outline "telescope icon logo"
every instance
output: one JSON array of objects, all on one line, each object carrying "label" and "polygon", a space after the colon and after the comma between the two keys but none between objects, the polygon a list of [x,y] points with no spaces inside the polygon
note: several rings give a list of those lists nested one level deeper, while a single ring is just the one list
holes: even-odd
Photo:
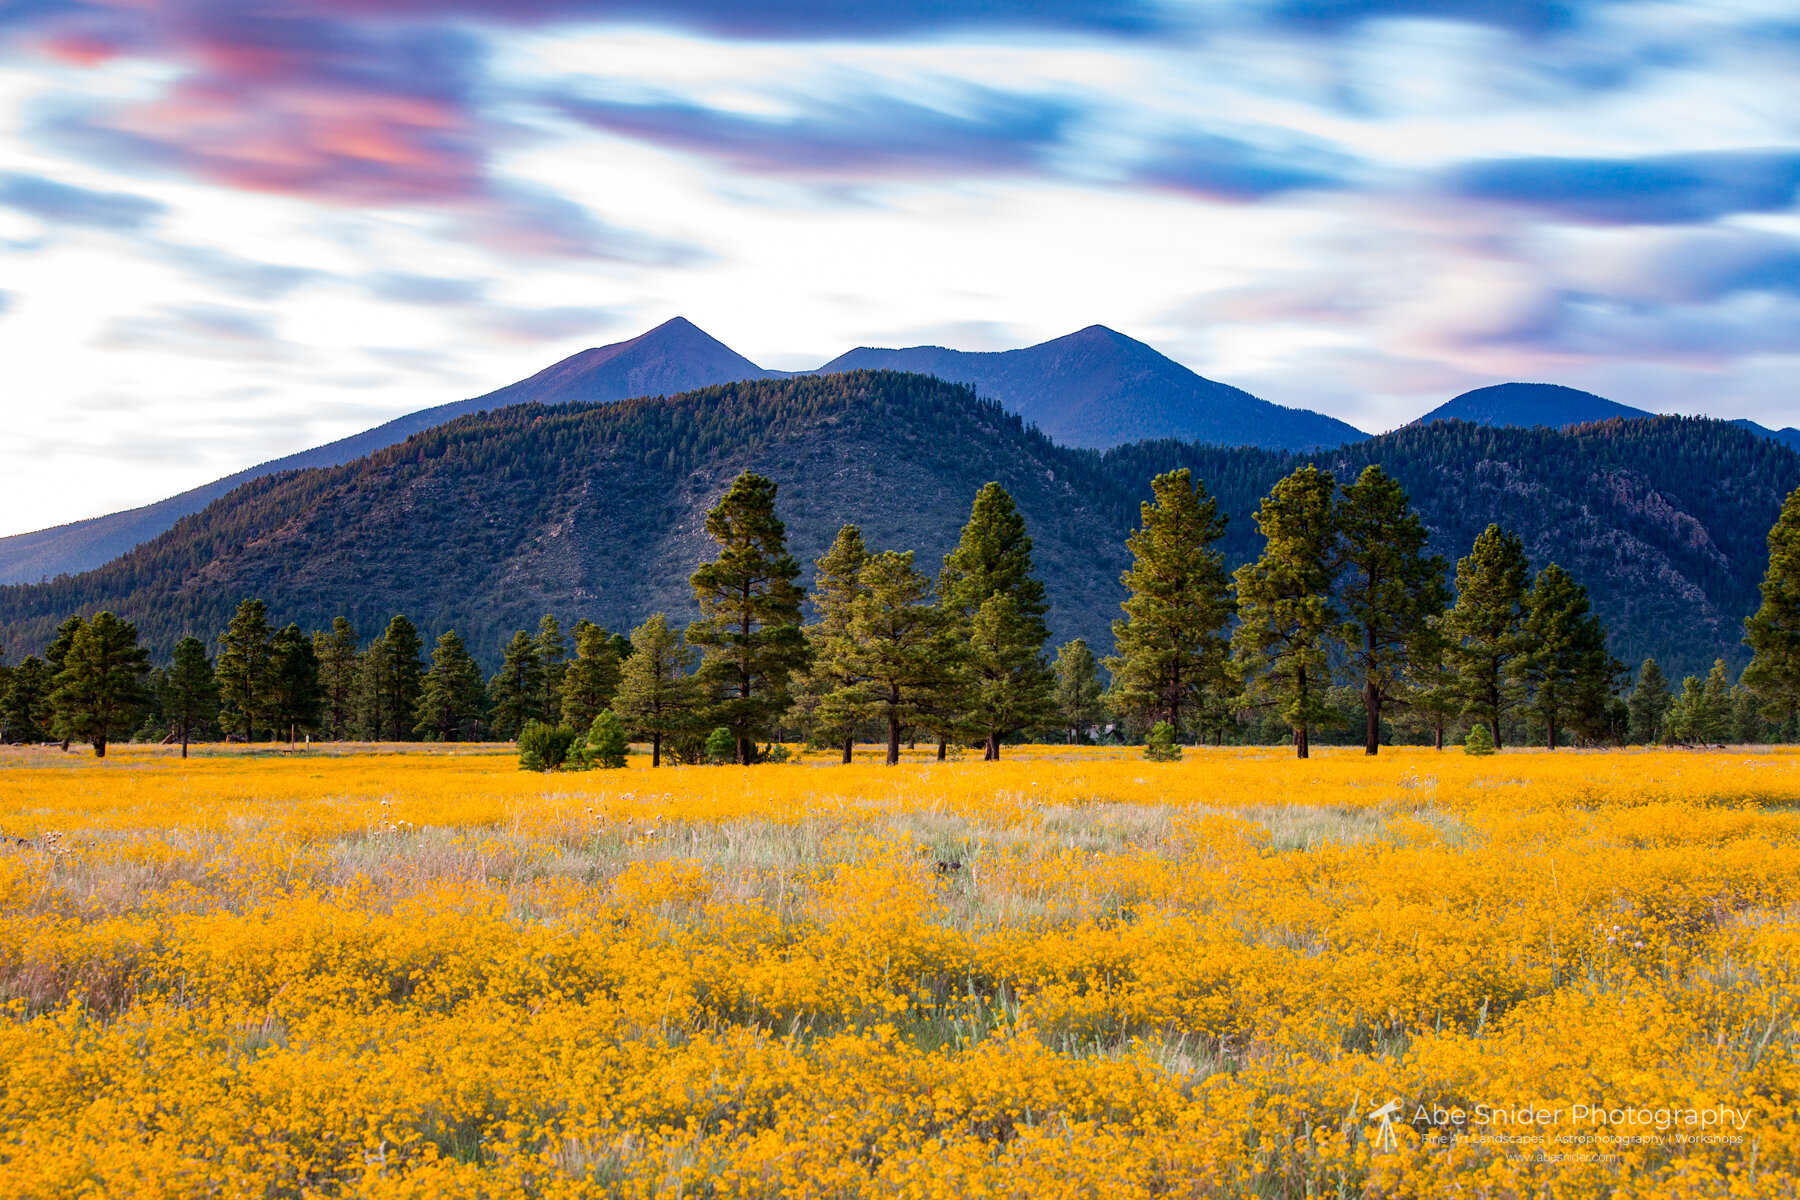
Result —
[{"label": "telescope icon logo", "polygon": [[1392,1116],[1402,1108],[1402,1101],[1396,1098],[1368,1114],[1368,1119],[1372,1121],[1378,1119],[1381,1123],[1376,1139],[1376,1146],[1378,1150],[1397,1151],[1397,1142],[1393,1129]]}]

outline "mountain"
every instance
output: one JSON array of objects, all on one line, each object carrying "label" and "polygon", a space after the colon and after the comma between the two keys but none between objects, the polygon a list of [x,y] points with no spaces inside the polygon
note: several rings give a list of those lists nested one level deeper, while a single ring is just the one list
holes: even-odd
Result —
[{"label": "mountain", "polygon": [[1768,428],[1750,420],[1740,418],[1731,422],[1759,435],[1773,440],[1796,450],[1800,450],[1800,428],[1786,427],[1778,430]]},{"label": "mountain", "polygon": [[1453,562],[1490,520],[1519,531],[1537,567],[1556,560],[1587,585],[1624,661],[1654,653],[1675,676],[1703,670],[1716,655],[1742,662],[1741,619],[1754,608],[1766,556],[1763,540],[1786,494],[1800,484],[1800,455],[1726,422],[1670,417],[1610,421],[1563,430],[1494,428],[1452,421],[1421,425],[1317,454],[1207,446],[1166,439],[1099,452],[1066,448],[967,387],[900,372],[860,372],[727,384],[678,395],[604,404],[525,405],[457,418],[353,463],[254,479],[102,569],[37,585],[0,587],[0,639],[16,658],[43,645],[64,615],[108,607],[137,622],[160,657],[187,631],[211,640],[243,596],[264,597],[277,620],[317,628],[344,612],[366,636],[403,611],[430,637],[454,626],[491,667],[508,635],[550,611],[624,630],[658,610],[681,622],[695,615],[687,577],[713,553],[703,514],[743,468],[774,477],[793,552],[808,568],[846,520],[862,525],[871,546],[917,550],[919,566],[934,571],[956,539],[976,489],[991,478],[1011,490],[1027,520],[1058,640],[1081,635],[1101,652],[1110,648],[1128,536],[1154,473],[1187,465],[1206,483],[1231,519],[1222,549],[1233,566],[1260,549],[1251,514],[1276,479],[1311,461],[1346,481],[1376,461],[1403,482],[1429,527],[1434,549]]},{"label": "mountain", "polygon": [[605,402],[640,396],[679,392],[738,379],[775,378],[784,373],[766,371],[679,316],[633,339],[580,352],[523,380],[478,397],[428,408],[331,443],[272,460],[148,506],[0,539],[0,583],[29,582],[93,569],[170,528],[180,517],[191,514],[250,480],[288,470],[334,466],[350,462],[459,416],[518,403]]},{"label": "mountain", "polygon": [[999,352],[962,352],[929,345],[904,349],[856,348],[820,367],[819,373],[872,369],[917,372],[968,385],[1033,424],[1062,445],[1096,450],[1155,437],[1277,449],[1308,450],[1361,440],[1368,435],[1343,422],[1318,413],[1276,405],[1233,387],[1207,379],[1140,342],[1098,324],[1029,348]]},{"label": "mountain", "polygon": [[1480,425],[1559,428],[1567,425],[1618,418],[1646,418],[1652,414],[1579,389],[1553,384],[1511,382],[1477,389],[1461,394],[1417,419],[1416,425],[1442,420],[1458,420]]}]

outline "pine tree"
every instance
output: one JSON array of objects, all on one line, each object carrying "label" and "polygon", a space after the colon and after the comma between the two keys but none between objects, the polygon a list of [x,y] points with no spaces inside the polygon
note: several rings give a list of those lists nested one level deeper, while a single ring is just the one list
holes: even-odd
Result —
[{"label": "pine tree", "polygon": [[918,719],[933,690],[942,683],[957,650],[948,613],[935,603],[933,579],[914,569],[912,552],[886,551],[868,558],[859,573],[859,589],[852,602],[847,641],[852,650],[844,666],[857,681],[859,711],[885,723],[887,730],[887,764],[899,763],[901,730]]},{"label": "pine tree", "polygon": [[775,513],[776,483],[746,470],[707,515],[706,529],[719,545],[719,558],[703,565],[690,577],[702,617],[688,628],[686,643],[703,651],[700,680],[713,702],[708,720],[733,731],[737,763],[747,765],[755,760],[755,740],[792,706],[791,675],[805,666],[807,647],[801,624],[802,590],[796,583],[800,568],[786,548],[786,528]]},{"label": "pine tree", "polygon": [[271,666],[268,692],[270,724],[276,733],[285,726],[289,736],[290,748],[294,745],[298,728],[311,729],[317,723],[322,700],[318,664],[310,638],[294,623],[274,634],[271,645]]},{"label": "pine tree", "polygon": [[[1044,584],[1033,575],[1031,538],[1013,499],[998,482],[988,482],[977,493],[957,547],[946,556],[937,585],[942,606],[953,615],[967,641],[966,670],[967,727],[984,735],[984,760],[999,759],[1001,740],[1015,731],[1054,721],[1050,672],[1041,652],[1048,635]],[[977,631],[976,620],[985,607],[988,614]]]},{"label": "pine tree", "polygon": [[573,727],[580,729],[588,728],[599,713],[610,708],[619,685],[620,675],[620,660],[614,635],[597,625],[582,618],[575,627],[576,652],[562,678],[560,692],[562,717]]},{"label": "pine tree", "polygon": [[508,740],[516,738],[527,721],[544,719],[544,674],[537,643],[525,630],[518,630],[504,650],[501,669],[488,684],[491,707],[490,724],[495,736]]},{"label": "pine tree", "polygon": [[1095,658],[1084,639],[1076,638],[1060,647],[1054,665],[1054,699],[1067,735],[1068,744],[1075,744],[1085,729],[1098,723],[1103,718],[1102,691]]},{"label": "pine tree", "polygon": [[1519,537],[1492,523],[1475,541],[1470,555],[1458,561],[1456,575],[1457,600],[1446,621],[1464,715],[1486,723],[1496,749],[1501,745],[1501,719],[1521,698],[1512,677],[1512,665],[1523,648],[1522,632],[1529,566]]},{"label": "pine tree", "polygon": [[321,695],[320,734],[339,742],[350,733],[354,725],[356,689],[359,663],[357,634],[348,618],[340,616],[333,619],[331,631],[315,631],[313,635],[314,654],[318,664]]},{"label": "pine tree", "polygon": [[588,733],[588,743],[594,764],[603,769],[617,769],[625,767],[629,749],[626,731],[618,716],[610,708],[601,710],[591,722]]},{"label": "pine tree", "polygon": [[1003,739],[1021,731],[1051,725],[1058,719],[1053,694],[1054,680],[1042,654],[1041,623],[1020,615],[1014,597],[998,592],[983,602],[968,624],[966,655],[971,702],[969,714],[986,738],[985,759],[998,760]]},{"label": "pine tree", "polygon": [[59,738],[90,741],[97,757],[105,757],[108,742],[130,731],[148,698],[143,682],[150,669],[146,650],[138,645],[136,626],[102,610],[75,632],[51,697],[54,730]]},{"label": "pine tree", "polygon": [[384,634],[375,637],[357,659],[356,678],[353,701],[359,735],[369,741],[382,741],[391,726],[398,710],[395,688],[393,657],[388,653]]},{"label": "pine tree", "polygon": [[1108,702],[1119,715],[1143,722],[1167,720],[1179,735],[1212,696],[1223,695],[1229,682],[1229,644],[1224,631],[1234,609],[1222,554],[1213,547],[1224,536],[1226,521],[1205,489],[1185,468],[1157,476],[1152,482],[1154,501],[1140,504],[1141,527],[1127,539],[1134,563],[1120,578],[1130,595],[1121,603],[1127,618],[1112,623],[1117,653],[1104,663],[1113,676]]},{"label": "pine tree", "polygon": [[1636,684],[1628,701],[1630,743],[1638,745],[1652,745],[1660,741],[1663,733],[1664,718],[1670,704],[1667,678],[1654,658],[1646,658],[1640,667]]},{"label": "pine tree", "polygon": [[1800,488],[1788,495],[1776,522],[1767,535],[1769,561],[1760,587],[1762,600],[1757,612],[1745,620],[1745,643],[1753,650],[1753,658],[1743,673],[1742,682],[1763,700],[1765,713],[1773,722],[1788,723],[1800,712]]},{"label": "pine tree", "polygon": [[1741,685],[1732,689],[1731,696],[1730,740],[1737,745],[1768,742],[1768,729],[1762,710],[1762,702],[1756,694]]},{"label": "pine tree", "polygon": [[831,547],[815,563],[815,579],[810,599],[819,621],[806,627],[812,662],[801,689],[811,698],[817,735],[832,735],[842,747],[843,763],[852,762],[856,728],[871,716],[872,701],[857,672],[860,647],[852,630],[855,603],[867,590],[860,576],[869,558],[859,527],[849,523],[841,527]]},{"label": "pine tree", "polygon": [[12,669],[8,689],[0,704],[0,740],[13,743],[34,743],[46,740],[52,713],[50,697],[54,689],[54,676],[47,663],[35,656],[28,656]]},{"label": "pine tree", "polygon": [[1611,697],[1613,680],[1620,667],[1606,652],[1606,630],[1591,612],[1587,590],[1554,562],[1541,570],[1526,596],[1521,627],[1520,653],[1515,661],[1515,674],[1530,691],[1529,710],[1545,724],[1547,749],[1557,749],[1564,725],[1573,721],[1589,729],[1604,718],[1604,705]]},{"label": "pine tree", "polygon": [[1334,714],[1327,695],[1331,684],[1329,656],[1341,616],[1330,597],[1338,534],[1334,514],[1335,480],[1310,464],[1279,481],[1254,516],[1266,544],[1261,558],[1238,569],[1235,576],[1239,620],[1233,644],[1247,683],[1246,698],[1253,704],[1273,707],[1293,731],[1297,756],[1309,757],[1310,732]]},{"label": "pine tree", "polygon": [[[567,665],[567,642],[557,618],[552,614],[546,614],[541,618],[536,641],[539,661],[542,667],[544,693],[541,705],[545,721],[555,726],[563,721],[562,693]],[[585,729],[587,723],[576,723],[575,728]]]},{"label": "pine tree", "polygon": [[[54,690],[56,677],[62,672],[69,651],[72,647],[75,636],[86,623],[79,614],[67,618],[57,626],[53,640],[45,649],[45,659],[51,679],[51,689]],[[53,723],[53,711],[47,707],[44,720],[48,723]],[[69,739],[63,737],[61,748],[66,753],[69,748]]]},{"label": "pine tree", "polygon": [[222,699],[221,726],[239,729],[246,744],[252,742],[258,725],[267,727],[270,679],[273,668],[273,630],[268,620],[266,605],[259,599],[246,599],[240,603],[226,630],[219,637],[220,651],[215,669]]},{"label": "pine tree", "polygon": [[692,733],[697,727],[701,697],[695,679],[688,674],[694,655],[679,633],[670,628],[663,614],[657,613],[635,629],[631,636],[633,652],[622,664],[622,675],[614,710],[630,731],[652,742],[652,767],[660,766],[663,744]]},{"label": "pine tree", "polygon": [[1377,755],[1384,706],[1404,689],[1409,661],[1434,632],[1433,619],[1443,612],[1449,595],[1442,579],[1447,566],[1441,557],[1425,553],[1428,534],[1398,482],[1376,465],[1369,465],[1354,484],[1344,487],[1337,509],[1342,577],[1340,600],[1345,620],[1341,633],[1353,678],[1359,686],[1366,718],[1365,754]]},{"label": "pine tree", "polygon": [[174,649],[172,663],[162,682],[162,706],[170,731],[180,737],[181,757],[187,758],[190,739],[206,726],[218,711],[219,693],[212,663],[201,639],[185,635]]},{"label": "pine tree", "polygon": [[381,639],[383,652],[389,659],[393,692],[386,732],[386,740],[399,741],[409,740],[416,720],[419,698],[422,692],[425,667],[422,659],[423,641],[414,625],[404,615],[395,615],[390,621]]},{"label": "pine tree", "polygon": [[1707,743],[1722,744],[1730,740],[1733,721],[1732,690],[1730,671],[1724,659],[1716,659],[1703,685],[1703,703],[1697,731]]},{"label": "pine tree", "polygon": [[454,629],[441,634],[432,653],[431,666],[423,680],[414,733],[421,737],[429,737],[441,742],[472,741],[478,737],[484,697],[481,670]]}]

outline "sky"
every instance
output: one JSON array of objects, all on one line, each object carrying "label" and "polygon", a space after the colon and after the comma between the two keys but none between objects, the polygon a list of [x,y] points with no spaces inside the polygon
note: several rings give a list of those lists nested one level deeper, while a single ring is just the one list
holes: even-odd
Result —
[{"label": "sky", "polygon": [[1168,4],[1147,0],[773,0],[0,0],[0,535],[133,507],[416,409],[490,391],[585,347],[625,339],[680,314],[766,368],[809,369],[856,345],[1025,346],[1099,322],[1150,344],[1203,375],[1379,433],[1468,389],[1511,379],[1569,384],[1647,409],[1800,424],[1800,10],[1792,1],[1601,3],[1584,0],[1233,0]]}]

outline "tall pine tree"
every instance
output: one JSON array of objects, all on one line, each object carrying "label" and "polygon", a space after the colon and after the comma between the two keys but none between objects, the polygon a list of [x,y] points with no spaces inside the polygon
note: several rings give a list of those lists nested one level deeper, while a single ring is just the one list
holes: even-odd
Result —
[{"label": "tall pine tree", "polygon": [[383,653],[389,658],[393,693],[393,706],[384,736],[388,740],[399,741],[410,740],[416,719],[418,701],[422,691],[425,666],[422,659],[423,641],[414,625],[403,615],[395,615],[390,621],[381,639]]},{"label": "tall pine tree", "polygon": [[495,736],[507,740],[515,739],[528,721],[544,721],[545,678],[537,642],[524,630],[518,630],[504,649],[502,667],[489,683],[491,710],[490,723]]},{"label": "tall pine tree", "polygon": [[416,735],[442,742],[471,741],[478,739],[484,698],[482,672],[455,630],[448,630],[440,636],[432,653],[431,666],[424,676],[414,729]]},{"label": "tall pine tree", "polygon": [[350,621],[344,616],[334,618],[330,631],[315,631],[313,635],[314,656],[318,663],[321,694],[320,734],[336,742],[350,735],[354,728],[359,639]]},{"label": "tall pine tree", "polygon": [[1054,697],[1059,716],[1065,728],[1068,744],[1074,745],[1080,738],[1083,730],[1098,723],[1103,718],[1102,691],[1095,658],[1085,639],[1076,638],[1060,647],[1053,667],[1055,678]]},{"label": "tall pine tree", "polygon": [[1333,713],[1327,697],[1331,683],[1330,652],[1342,616],[1331,597],[1338,533],[1334,511],[1335,483],[1331,475],[1308,464],[1279,481],[1254,516],[1266,542],[1262,557],[1239,568],[1235,575],[1239,620],[1233,643],[1247,686],[1246,698],[1251,704],[1272,707],[1293,731],[1297,756],[1309,757],[1310,733]]},{"label": "tall pine tree", "polygon": [[1127,618],[1113,623],[1116,652],[1105,664],[1113,676],[1108,702],[1120,716],[1132,718],[1142,727],[1166,720],[1181,737],[1211,696],[1221,696],[1230,686],[1229,643],[1224,633],[1233,611],[1229,578],[1216,543],[1223,537],[1227,521],[1203,486],[1184,468],[1158,476],[1152,481],[1153,501],[1140,504],[1141,527],[1127,539],[1134,563],[1120,578],[1129,593],[1121,605]]},{"label": "tall pine tree", "polygon": [[657,613],[633,630],[631,637],[633,652],[624,660],[614,710],[629,731],[652,742],[652,767],[660,766],[664,745],[693,733],[699,727],[702,698],[695,678],[688,673],[695,655],[678,632],[669,626],[663,614]]},{"label": "tall pine tree", "polygon": [[171,732],[180,738],[181,757],[187,758],[190,740],[209,724],[218,711],[219,693],[212,663],[201,640],[190,635],[182,638],[175,647],[171,665],[162,682],[162,708]]},{"label": "tall pine tree", "polygon": [[1487,724],[1495,748],[1501,745],[1501,718],[1522,699],[1513,677],[1513,664],[1524,648],[1523,627],[1529,566],[1520,538],[1492,523],[1474,542],[1470,555],[1458,561],[1456,573],[1456,602],[1444,624],[1451,642],[1464,715]]},{"label": "tall pine tree", "polygon": [[1355,483],[1344,487],[1337,509],[1341,578],[1339,598],[1344,618],[1341,634],[1350,671],[1359,688],[1365,713],[1365,754],[1378,754],[1384,707],[1404,689],[1409,663],[1434,635],[1433,618],[1442,613],[1449,595],[1442,579],[1447,565],[1440,556],[1426,554],[1427,532],[1399,483],[1374,464],[1365,468]]},{"label": "tall pine tree", "polygon": [[292,748],[298,730],[314,728],[318,720],[321,701],[319,666],[310,638],[294,623],[274,634],[271,645],[271,666],[269,686],[269,712],[272,729],[277,732],[285,728]]},{"label": "tall pine tree", "polygon": [[220,650],[215,669],[223,706],[219,722],[227,729],[237,729],[246,743],[252,742],[259,725],[266,728],[271,699],[269,694],[273,664],[273,630],[268,619],[266,605],[259,599],[246,599],[240,603],[226,630],[219,637]]},{"label": "tall pine tree", "polygon": [[858,672],[861,648],[852,627],[856,601],[867,591],[861,576],[869,555],[859,528],[851,523],[841,527],[831,547],[815,563],[815,580],[810,600],[819,620],[805,628],[811,654],[809,673],[801,685],[813,704],[815,736],[830,736],[841,746],[843,763],[852,762],[856,728],[871,716],[871,701]]},{"label": "tall pine tree", "polygon": [[28,656],[12,670],[7,691],[0,699],[0,740],[12,743],[34,743],[46,740],[52,713],[50,697],[54,689],[54,675],[46,662],[36,656]]},{"label": "tall pine tree", "polygon": [[1022,729],[1051,724],[1055,719],[1050,671],[1042,655],[1047,636],[1045,586],[1033,574],[1032,545],[1023,517],[1009,493],[997,482],[988,482],[977,492],[957,546],[945,558],[938,585],[941,603],[961,627],[966,646],[966,724],[984,737],[984,759],[999,759],[1002,739]]},{"label": "tall pine tree", "polygon": [[860,572],[860,588],[852,603],[849,637],[854,656],[848,665],[862,698],[860,708],[887,726],[887,764],[899,763],[901,731],[920,717],[923,705],[942,683],[957,652],[949,614],[934,602],[934,584],[930,577],[914,569],[912,552],[887,551],[868,558]]},{"label": "tall pine tree", "polygon": [[575,729],[588,729],[601,712],[610,709],[620,681],[620,657],[614,636],[599,625],[583,619],[577,622],[575,629],[575,657],[569,662],[562,678],[560,690],[562,719]]},{"label": "tall pine tree", "polygon": [[1664,718],[1670,703],[1667,677],[1654,658],[1646,658],[1639,668],[1637,680],[1628,702],[1628,736],[1630,743],[1638,745],[1654,745],[1662,740]]},{"label": "tall pine tree", "polygon": [[150,670],[146,649],[138,645],[136,626],[102,610],[75,632],[51,697],[55,733],[64,739],[89,741],[97,757],[105,757],[108,743],[131,730],[149,698],[143,683]]},{"label": "tall pine tree", "polygon": [[710,721],[731,731],[735,744],[735,761],[746,766],[755,760],[755,740],[792,706],[791,675],[805,666],[807,648],[801,622],[802,589],[795,582],[801,570],[786,546],[786,528],[775,512],[776,483],[746,470],[707,514],[706,529],[720,548],[717,560],[702,565],[690,578],[702,616],[687,631],[686,642],[704,653],[699,678],[713,700]]},{"label": "tall pine tree", "polygon": [[[548,612],[541,618],[536,641],[539,660],[543,670],[544,695],[541,706],[546,722],[554,726],[562,723],[562,692],[567,663],[567,642],[557,618]],[[587,724],[574,724],[575,728],[586,730]]]},{"label": "tall pine tree", "polygon": [[1617,665],[1606,652],[1606,630],[1591,612],[1586,589],[1554,562],[1539,573],[1526,597],[1521,632],[1522,652],[1516,661],[1516,673],[1530,691],[1529,710],[1545,724],[1547,748],[1555,750],[1565,725],[1572,721],[1592,725],[1595,707],[1610,699]]},{"label": "tall pine tree", "polygon": [[1754,654],[1741,681],[1763,701],[1765,715],[1777,723],[1790,723],[1800,710],[1800,488],[1787,497],[1777,521],[1767,535],[1769,561],[1760,587],[1762,599],[1757,612],[1745,620],[1745,642]]}]

